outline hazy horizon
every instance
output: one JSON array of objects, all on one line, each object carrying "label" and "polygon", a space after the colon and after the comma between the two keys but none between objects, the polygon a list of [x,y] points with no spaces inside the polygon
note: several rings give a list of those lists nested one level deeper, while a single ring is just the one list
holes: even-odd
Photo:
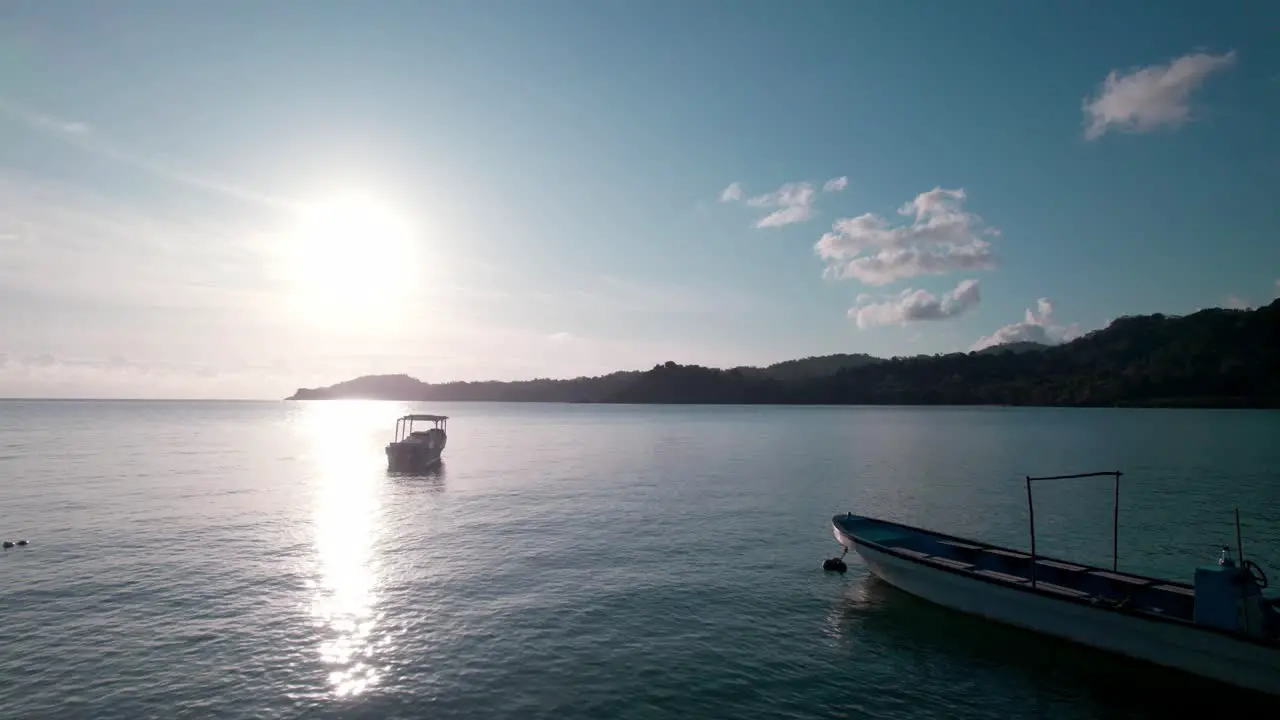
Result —
[{"label": "hazy horizon", "polygon": [[141,0],[86,10],[56,3],[11,4],[0,15],[0,295],[0,398],[270,399],[364,375],[404,373],[428,382],[576,377],[676,362],[728,368],[843,352],[889,357],[961,351],[1015,340],[1060,343],[1124,315],[1263,305],[1280,292],[1280,246],[1271,241],[1280,214],[1271,197],[1280,177],[1280,48],[1271,38],[1280,6],[1216,7],[1181,1],[1153,6],[947,5],[733,2],[620,4],[573,1],[359,5],[352,3],[196,6]]}]

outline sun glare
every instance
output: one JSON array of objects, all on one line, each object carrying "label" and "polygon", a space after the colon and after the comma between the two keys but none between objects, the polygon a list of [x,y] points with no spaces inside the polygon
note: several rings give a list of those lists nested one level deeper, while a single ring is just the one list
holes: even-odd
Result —
[{"label": "sun glare", "polygon": [[383,572],[377,548],[380,532],[380,437],[370,433],[387,414],[378,403],[338,401],[331,405],[320,403],[301,410],[295,415],[299,432],[311,447],[305,459],[311,470],[315,508],[312,525],[314,532],[314,564],[307,567],[314,595],[311,601],[319,659],[327,666],[331,691],[337,696],[357,695],[378,683],[385,660],[378,653],[390,642],[384,628],[380,628],[379,595]]},{"label": "sun glare", "polygon": [[391,318],[398,312],[398,300],[415,272],[416,256],[414,228],[390,206],[367,194],[352,192],[334,196],[304,206],[297,212],[290,235],[289,274],[294,280],[295,297],[304,316],[321,325],[363,329]]}]

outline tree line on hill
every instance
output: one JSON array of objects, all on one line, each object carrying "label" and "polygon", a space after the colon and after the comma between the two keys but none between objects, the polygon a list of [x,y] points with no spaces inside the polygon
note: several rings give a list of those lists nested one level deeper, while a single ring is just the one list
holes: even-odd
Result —
[{"label": "tree line on hill", "polygon": [[367,398],[396,400],[740,404],[864,404],[1245,407],[1280,407],[1280,302],[1253,310],[1208,309],[1180,317],[1159,314],[1121,317],[1105,327],[1058,346],[1039,346],[1020,343],[1015,347],[998,346],[981,351],[882,359],[864,355],[837,355],[798,359],[760,368],[719,369],[666,362],[646,371],[615,372],[604,376],[507,382],[424,383],[406,375],[367,376],[325,388],[299,390],[291,399]]}]

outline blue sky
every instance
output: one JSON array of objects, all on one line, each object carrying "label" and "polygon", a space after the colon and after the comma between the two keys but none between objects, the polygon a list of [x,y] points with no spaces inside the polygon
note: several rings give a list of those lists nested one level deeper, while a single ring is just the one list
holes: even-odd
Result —
[{"label": "blue sky", "polygon": [[644,2],[235,2],[187,4],[132,1],[113,3],[7,2],[0,18],[0,395],[271,397],[369,372],[407,372],[429,380],[569,376],[676,361],[728,366],[842,351],[894,355],[956,351],[1010,338],[1062,341],[1121,315],[1267,303],[1280,290],[1280,210],[1272,200],[1280,181],[1280,78],[1279,7],[1258,3],[1216,9],[1203,3]]}]

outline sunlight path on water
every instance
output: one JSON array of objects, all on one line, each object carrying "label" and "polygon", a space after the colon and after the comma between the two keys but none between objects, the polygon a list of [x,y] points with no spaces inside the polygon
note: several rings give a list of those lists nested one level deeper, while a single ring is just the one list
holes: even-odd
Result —
[{"label": "sunlight path on water", "polygon": [[358,695],[379,682],[378,593],[381,568],[375,549],[380,531],[379,482],[377,448],[362,440],[369,435],[369,427],[385,419],[385,409],[375,404],[341,402],[308,406],[301,420],[301,428],[310,442],[310,458],[317,482],[313,519],[314,548],[311,610],[319,644],[318,651],[323,662],[331,668],[328,676],[334,695]]}]

